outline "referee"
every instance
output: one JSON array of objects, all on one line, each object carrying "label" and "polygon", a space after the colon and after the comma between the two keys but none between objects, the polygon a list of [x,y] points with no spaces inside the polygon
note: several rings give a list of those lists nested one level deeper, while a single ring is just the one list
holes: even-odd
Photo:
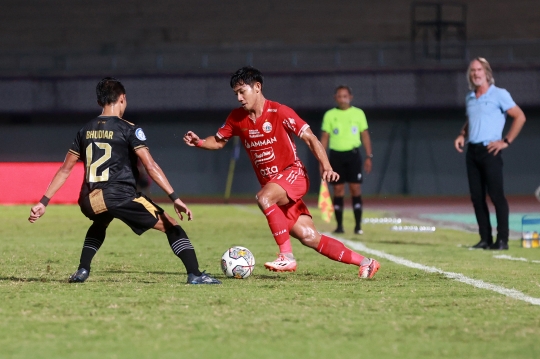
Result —
[{"label": "referee", "polygon": [[[509,92],[504,89],[496,87],[491,68],[486,59],[478,57],[471,61],[467,74],[470,91],[466,97],[466,106],[467,120],[460,133],[454,142],[456,150],[461,153],[466,141],[468,142],[466,157],[466,163],[470,193],[479,229],[480,241],[471,248],[480,249],[507,250],[509,233],[509,210],[507,201],[504,194],[502,151],[510,146],[519,134],[526,120],[524,113],[513,100]],[[489,212],[486,200],[486,191],[495,207],[497,222],[497,237],[494,244]],[[502,134],[506,119],[506,114],[513,118],[512,124],[504,139]]]},{"label": "referee", "polygon": [[345,187],[345,182],[349,182],[349,188],[352,200],[355,222],[354,234],[363,234],[361,227],[362,209],[361,184],[363,180],[362,167],[362,159],[359,146],[364,145],[367,158],[364,165],[366,173],[371,173],[373,155],[366,117],[362,110],[350,105],[353,98],[351,87],[344,85],[340,85],[335,89],[334,96],[337,106],[327,111],[324,116],[322,125],[321,142],[325,149],[329,146],[330,152],[329,159],[332,167],[340,176],[339,180],[333,183],[334,191],[334,196],[333,200],[337,225],[335,233],[344,233],[343,226],[343,214]]}]

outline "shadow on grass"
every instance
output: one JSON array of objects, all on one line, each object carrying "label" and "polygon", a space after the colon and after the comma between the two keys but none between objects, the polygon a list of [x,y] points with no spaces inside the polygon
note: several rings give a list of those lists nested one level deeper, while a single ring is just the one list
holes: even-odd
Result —
[{"label": "shadow on grass", "polygon": [[147,274],[166,275],[180,275],[185,276],[188,274],[181,272],[175,272],[155,271],[142,271],[122,270],[100,270],[99,272],[95,272],[97,273],[101,272],[108,273],[125,274],[123,273],[140,274]]},{"label": "shadow on grass", "polygon": [[27,278],[11,276],[12,277],[0,277],[0,281],[21,282],[51,282],[64,283],[68,283],[68,279],[60,279],[40,278]]},{"label": "shadow on grass", "polygon": [[361,242],[368,243],[388,244],[409,245],[430,246],[438,246],[441,244],[432,243],[420,242],[410,241],[390,240],[364,240]]}]

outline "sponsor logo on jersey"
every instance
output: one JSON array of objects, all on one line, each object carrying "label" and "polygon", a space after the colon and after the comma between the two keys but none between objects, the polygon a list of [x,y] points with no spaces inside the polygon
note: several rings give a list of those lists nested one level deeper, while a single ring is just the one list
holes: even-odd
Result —
[{"label": "sponsor logo on jersey", "polygon": [[288,118],[283,121],[283,122],[288,128],[294,132],[296,131],[296,123],[294,119],[292,118]]},{"label": "sponsor logo on jersey", "polygon": [[253,130],[249,130],[249,137],[251,138],[255,138],[262,137],[265,135],[261,133],[260,133],[258,129],[251,129]]},{"label": "sponsor logo on jersey", "polygon": [[264,122],[262,126],[263,131],[266,133],[268,133],[272,131],[272,126],[270,122]]},{"label": "sponsor logo on jersey", "polygon": [[146,137],[142,129],[140,128],[138,128],[135,132],[136,137],[140,140],[143,141],[147,140],[146,139]]},{"label": "sponsor logo on jersey", "polygon": [[276,166],[270,166],[272,167],[267,167],[259,170],[261,175],[267,177],[265,176],[270,176],[278,173],[278,167]]},{"label": "sponsor logo on jersey", "polygon": [[249,149],[249,148],[265,146],[270,145],[277,141],[276,137],[273,137],[268,139],[256,141],[251,141],[245,140],[245,148]]},{"label": "sponsor logo on jersey", "polygon": [[265,163],[272,161],[276,158],[274,153],[273,148],[269,147],[265,148],[256,150],[252,150],[250,151],[251,153],[253,164],[257,167],[262,164]]},{"label": "sponsor logo on jersey", "polygon": [[358,132],[358,128],[357,126],[353,126],[352,128],[352,132],[353,134],[357,134]]},{"label": "sponsor logo on jersey", "polygon": [[267,112],[277,112],[277,109],[268,109]]},{"label": "sponsor logo on jersey", "polygon": [[337,135],[339,132],[340,131],[336,128],[333,130],[333,134]]}]

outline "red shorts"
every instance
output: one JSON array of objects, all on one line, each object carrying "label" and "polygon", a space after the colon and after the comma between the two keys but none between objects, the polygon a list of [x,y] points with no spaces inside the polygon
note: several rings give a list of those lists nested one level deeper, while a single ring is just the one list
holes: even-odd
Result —
[{"label": "red shorts", "polygon": [[275,183],[281,186],[286,191],[287,195],[291,201],[287,204],[279,207],[282,211],[287,219],[288,223],[288,229],[291,229],[301,215],[307,215],[311,217],[310,213],[302,198],[307,192],[309,188],[309,180],[305,173],[303,168],[295,167],[294,166],[283,171],[274,177],[269,183]]}]

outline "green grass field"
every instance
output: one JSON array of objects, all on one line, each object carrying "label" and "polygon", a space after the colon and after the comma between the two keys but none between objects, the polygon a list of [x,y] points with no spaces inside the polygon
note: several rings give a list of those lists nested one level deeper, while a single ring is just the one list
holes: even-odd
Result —
[{"label": "green grass field", "polygon": [[[444,276],[406,267],[379,257],[381,268],[373,280],[358,280],[356,267],[333,262],[293,241],[299,267],[297,273],[277,274],[264,271],[263,262],[273,259],[277,250],[263,217],[255,206],[193,205],[195,221],[182,223],[197,250],[200,266],[224,281],[222,286],[187,286],[183,266],[170,250],[165,235],[153,230],[138,238],[120,221],[114,221],[109,228],[106,241],[95,258],[90,279],[85,284],[69,284],[66,279],[77,267],[81,247],[89,222],[75,206],[50,205],[46,216],[33,225],[27,222],[29,206],[0,206],[0,358],[378,358],[532,358],[540,356],[540,307],[490,291],[455,281]],[[360,241],[369,248],[511,289],[515,289],[531,297],[540,298],[540,262],[540,249],[522,249],[515,240],[506,255],[525,258],[529,262],[495,259],[490,251],[470,251],[458,246],[476,243],[478,235],[439,228],[435,233],[407,233],[390,231],[388,225],[364,225],[365,235],[353,236],[351,213],[346,213],[349,232],[341,237]],[[246,280],[225,279],[220,270],[220,256],[231,245],[244,245],[254,253],[257,263],[254,275]],[[334,225],[323,223],[314,208],[315,221],[321,231],[331,231]]]}]

